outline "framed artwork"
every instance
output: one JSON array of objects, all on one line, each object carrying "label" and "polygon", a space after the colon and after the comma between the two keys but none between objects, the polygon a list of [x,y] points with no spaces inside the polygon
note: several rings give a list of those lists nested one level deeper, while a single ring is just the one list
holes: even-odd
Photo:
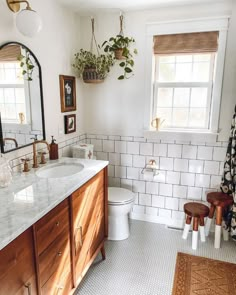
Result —
[{"label": "framed artwork", "polygon": [[61,107],[61,112],[65,112],[74,111],[76,110],[76,94],[75,77],[71,76],[60,75],[59,77],[60,83],[60,87]]},{"label": "framed artwork", "polygon": [[66,115],[64,116],[65,124],[65,134],[68,134],[76,131],[76,115],[74,114],[70,115]]}]

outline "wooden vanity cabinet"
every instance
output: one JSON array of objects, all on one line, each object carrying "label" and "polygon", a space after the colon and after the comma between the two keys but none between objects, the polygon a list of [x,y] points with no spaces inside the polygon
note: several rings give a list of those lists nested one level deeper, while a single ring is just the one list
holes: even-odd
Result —
[{"label": "wooden vanity cabinet", "polygon": [[71,205],[72,213],[71,211],[72,223],[72,248],[74,283],[76,286],[80,282],[91,264],[97,253],[101,251],[104,259],[105,258],[104,245],[104,241],[107,235],[106,208],[106,174],[104,169],[79,189],[71,195]]},{"label": "wooden vanity cabinet", "polygon": [[38,277],[39,293],[42,295],[68,295],[72,287],[71,264],[70,232],[69,215],[69,203],[68,198],[61,203],[42,218],[34,225],[36,254],[36,258],[38,269]]},{"label": "wooden vanity cabinet", "polygon": [[0,295],[35,295],[37,294],[35,265],[34,254],[33,239],[32,228],[30,228],[23,233],[8,245],[0,251]]},{"label": "wooden vanity cabinet", "polygon": [[104,242],[107,236],[108,231],[107,224],[107,168],[105,168],[49,212],[8,245],[0,251],[0,295],[67,295],[72,294],[92,263],[99,251],[101,251],[103,259],[105,259]]}]

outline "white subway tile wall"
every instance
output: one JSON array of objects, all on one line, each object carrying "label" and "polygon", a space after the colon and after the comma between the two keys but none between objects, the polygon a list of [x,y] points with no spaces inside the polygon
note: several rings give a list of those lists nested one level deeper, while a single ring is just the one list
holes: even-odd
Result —
[{"label": "white subway tile wall", "polygon": [[[122,136],[109,136],[108,140],[96,135],[86,134],[87,143],[94,143],[94,151],[106,153],[109,161],[109,186],[120,186],[131,190],[136,193],[135,206],[133,210],[136,219],[139,215],[141,220],[145,214],[149,216],[148,220],[153,217],[154,219],[159,217],[163,220],[176,220],[184,219],[183,207],[188,201],[206,202],[206,192],[219,189],[223,169],[227,146],[227,142],[205,143],[172,141],[148,140],[142,137]],[[145,181],[141,172],[150,159],[155,159],[158,169],[158,173],[153,180]],[[97,159],[104,158],[104,154],[97,153]],[[103,148],[101,152],[101,145]]]}]

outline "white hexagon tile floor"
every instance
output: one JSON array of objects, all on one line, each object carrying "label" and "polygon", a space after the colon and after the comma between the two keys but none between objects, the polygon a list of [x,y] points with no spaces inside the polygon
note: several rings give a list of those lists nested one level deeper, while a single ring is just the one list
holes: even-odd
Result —
[{"label": "white hexagon tile floor", "polygon": [[233,241],[227,242],[223,241],[221,249],[214,249],[213,240],[214,237],[212,233],[205,243],[199,242],[197,251],[191,250],[191,232],[187,241],[182,239],[182,231],[169,229],[162,225],[132,220],[130,229],[131,233],[129,239],[117,242],[111,241],[107,241],[105,246],[106,252],[106,260],[102,262],[100,253],[78,288],[74,295],[171,295],[174,276],[176,257],[177,252],[182,252],[214,259],[236,263],[236,245]]}]

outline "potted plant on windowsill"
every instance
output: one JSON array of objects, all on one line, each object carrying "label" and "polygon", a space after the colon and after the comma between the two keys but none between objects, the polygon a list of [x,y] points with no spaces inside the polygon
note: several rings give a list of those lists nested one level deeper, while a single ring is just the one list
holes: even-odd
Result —
[{"label": "potted plant on windowsill", "polygon": [[72,65],[77,71],[79,77],[82,77],[84,82],[87,83],[100,83],[104,81],[110,70],[110,69],[114,64],[114,57],[110,54],[103,54],[97,55],[91,52],[92,51],[87,51],[82,49],[81,48],[79,52],[75,54],[75,60],[73,65]]}]

